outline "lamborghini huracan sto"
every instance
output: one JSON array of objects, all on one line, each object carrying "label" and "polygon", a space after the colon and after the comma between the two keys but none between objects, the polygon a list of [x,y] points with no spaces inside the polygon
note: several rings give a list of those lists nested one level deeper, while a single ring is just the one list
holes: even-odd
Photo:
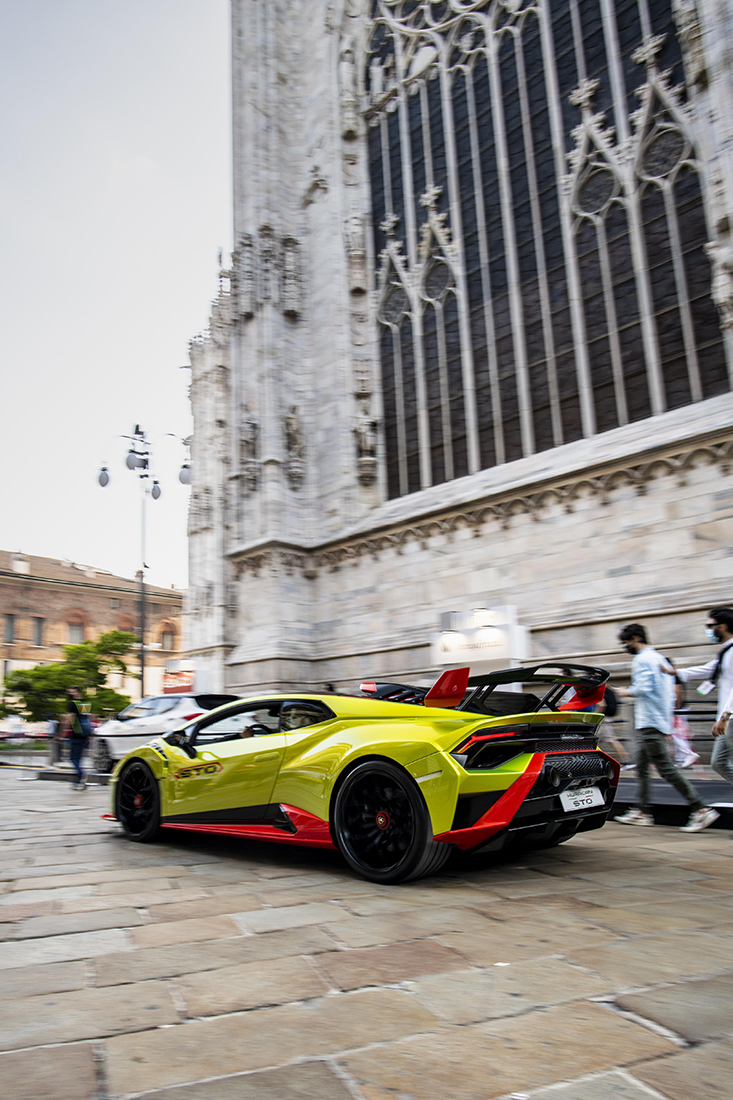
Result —
[{"label": "lamborghini huracan sto", "polygon": [[132,841],[150,841],[163,829],[180,829],[339,850],[353,869],[371,882],[392,883],[418,878],[441,868],[454,848],[477,852],[498,851],[513,843],[550,848],[580,831],[601,828],[609,815],[619,779],[619,763],[598,749],[597,734],[603,715],[592,710],[602,698],[608,674],[605,670],[575,665],[542,664],[470,678],[468,668],[444,672],[430,690],[397,684],[363,683],[360,694],[267,693],[223,705],[179,729],[133,750],[116,766],[111,782],[111,814]]}]

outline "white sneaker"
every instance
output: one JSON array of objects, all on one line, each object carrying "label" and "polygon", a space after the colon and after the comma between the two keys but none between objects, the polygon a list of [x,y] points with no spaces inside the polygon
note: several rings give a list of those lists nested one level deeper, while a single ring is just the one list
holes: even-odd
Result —
[{"label": "white sneaker", "polygon": [[642,812],[641,810],[632,808],[622,815],[614,819],[618,823],[629,825],[645,826],[648,827],[654,826],[655,823],[652,815]]},{"label": "white sneaker", "polygon": [[700,757],[697,753],[692,752],[685,756],[678,766],[682,769],[685,769],[689,768],[699,761]]},{"label": "white sneaker", "polygon": [[691,832],[696,832],[701,831],[709,826],[719,819],[719,813],[714,809],[709,807],[705,807],[692,813],[686,825],[682,827],[680,831]]}]

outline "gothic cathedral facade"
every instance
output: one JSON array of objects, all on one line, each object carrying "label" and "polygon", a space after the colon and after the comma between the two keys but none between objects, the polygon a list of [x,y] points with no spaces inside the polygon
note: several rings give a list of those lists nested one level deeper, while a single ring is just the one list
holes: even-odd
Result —
[{"label": "gothic cathedral facade", "polygon": [[512,604],[530,633],[532,656],[614,660],[616,623],[651,618],[655,639],[683,647],[698,633],[701,610],[733,599],[733,71],[733,12],[714,0],[232,0],[234,240],[206,333],[192,340],[193,480],[189,525],[191,579],[186,609],[188,653],[214,690],[350,687],[361,678],[424,679],[432,674],[430,639],[445,612]]}]

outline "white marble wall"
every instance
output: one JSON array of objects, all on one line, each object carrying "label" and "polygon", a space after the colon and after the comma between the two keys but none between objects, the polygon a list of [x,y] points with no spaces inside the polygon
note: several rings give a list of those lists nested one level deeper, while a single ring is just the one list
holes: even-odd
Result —
[{"label": "white marble wall", "polygon": [[[429,677],[429,640],[442,611],[511,602],[531,629],[532,654],[615,662],[617,624],[648,616],[654,639],[696,655],[702,610],[715,603],[731,603],[733,396],[708,401],[388,502],[380,463],[376,482],[361,478],[353,428],[362,397],[376,417],[380,408],[372,298],[354,277],[354,227],[369,214],[363,137],[343,128],[344,45],[361,33],[362,0],[233,0],[234,249],[231,295],[226,271],[208,335],[192,344],[194,435],[194,500],[209,500],[210,521],[191,524],[191,588],[186,609],[188,651],[219,688],[352,685],[364,676]],[[727,6],[704,0],[689,18],[702,17],[688,51],[688,81],[696,80],[693,108],[709,168],[706,197],[712,242],[718,246],[718,305],[733,324],[733,266],[724,267],[731,229],[733,89],[729,57],[733,35]],[[295,406],[300,439],[287,435],[285,419]],[[702,48],[706,77],[694,77]]]}]

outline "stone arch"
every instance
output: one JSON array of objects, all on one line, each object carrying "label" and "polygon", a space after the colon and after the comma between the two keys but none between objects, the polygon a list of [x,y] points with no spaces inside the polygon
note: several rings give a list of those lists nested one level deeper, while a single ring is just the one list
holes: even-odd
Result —
[{"label": "stone arch", "polygon": [[155,630],[156,641],[160,643],[161,650],[165,652],[172,652],[178,649],[178,640],[179,630],[177,624],[171,619],[165,619],[157,624]]},{"label": "stone arch", "polygon": [[65,626],[64,636],[62,644],[80,644],[90,639],[90,626],[88,614],[82,608],[70,608],[65,613],[63,619]]}]

